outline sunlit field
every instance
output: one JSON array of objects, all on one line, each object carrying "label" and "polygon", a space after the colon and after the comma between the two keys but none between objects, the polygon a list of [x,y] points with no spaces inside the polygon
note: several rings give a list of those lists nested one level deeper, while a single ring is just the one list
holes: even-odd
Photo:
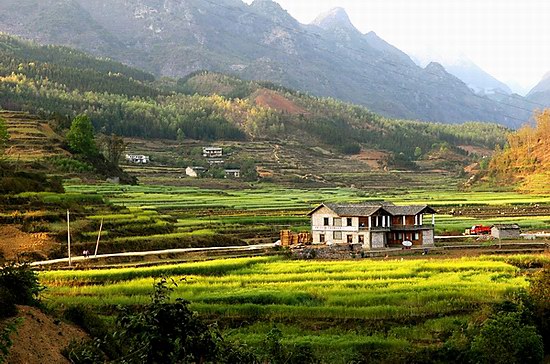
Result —
[{"label": "sunlit field", "polygon": [[80,271],[54,271],[40,273],[41,281],[49,287],[44,294],[45,302],[56,308],[83,304],[102,314],[113,312],[118,305],[134,305],[148,302],[155,280],[167,276],[179,283],[172,296],[190,300],[192,309],[211,321],[216,321],[231,338],[253,345],[259,345],[274,325],[282,330],[285,344],[295,344],[305,342],[312,344],[315,350],[324,355],[331,355],[331,362],[345,362],[347,357],[366,345],[438,345],[440,337],[464,325],[482,310],[485,305],[501,301],[504,295],[527,285],[525,278],[518,274],[520,270],[504,261],[512,259],[520,260],[526,257],[505,258],[482,257],[474,259],[434,260],[414,260],[298,261],[277,257],[257,257],[200,262],[152,267]]}]

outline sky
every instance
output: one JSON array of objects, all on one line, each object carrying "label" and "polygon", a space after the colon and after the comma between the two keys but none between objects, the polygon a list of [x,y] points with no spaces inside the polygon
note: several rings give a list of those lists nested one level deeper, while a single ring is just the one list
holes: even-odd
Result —
[{"label": "sky", "polygon": [[353,24],[363,33],[374,31],[383,39],[414,57],[437,59],[455,59],[461,56],[467,57],[490,74],[513,87],[517,84],[526,89],[530,89],[542,79],[543,75],[550,71],[550,1],[546,0],[275,0],[295,18],[304,24],[309,23],[319,14],[335,7],[343,7],[348,13]]}]

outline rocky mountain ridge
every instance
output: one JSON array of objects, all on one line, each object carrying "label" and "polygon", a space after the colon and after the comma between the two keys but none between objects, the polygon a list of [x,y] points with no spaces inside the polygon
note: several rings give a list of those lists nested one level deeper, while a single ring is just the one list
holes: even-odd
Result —
[{"label": "rocky mountain ridge", "polygon": [[124,62],[160,76],[183,77],[196,70],[210,70],[234,74],[245,79],[270,81],[315,95],[332,97],[363,105],[388,117],[437,121],[452,123],[471,120],[494,121],[516,128],[529,118],[531,111],[528,107],[510,107],[505,100],[495,100],[474,94],[467,85],[445,71],[431,67],[424,69],[415,65],[407,55],[372,33],[363,36],[353,25],[343,9],[336,9],[309,25],[302,25],[272,0],[256,0],[250,6],[239,0],[85,0],[3,0],[0,6],[0,31],[37,40],[42,43],[67,45]]}]

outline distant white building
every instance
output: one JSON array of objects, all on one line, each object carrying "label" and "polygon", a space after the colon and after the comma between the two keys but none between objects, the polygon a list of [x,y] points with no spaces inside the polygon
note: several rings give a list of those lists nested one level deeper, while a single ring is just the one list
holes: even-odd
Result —
[{"label": "distant white building", "polygon": [[148,164],[150,161],[150,157],[145,155],[138,155],[130,154],[126,154],[125,158],[127,162],[137,164]]},{"label": "distant white building", "polygon": [[223,156],[223,149],[218,147],[203,147],[203,157],[210,158],[219,158]]},{"label": "distant white building", "polygon": [[185,172],[187,176],[194,178],[196,178],[198,177],[205,172],[206,172],[206,168],[202,167],[194,167],[188,166],[190,167],[187,167]]},{"label": "distant white building", "polygon": [[228,169],[224,170],[227,179],[228,178],[240,178],[241,174],[241,170],[239,169]]}]

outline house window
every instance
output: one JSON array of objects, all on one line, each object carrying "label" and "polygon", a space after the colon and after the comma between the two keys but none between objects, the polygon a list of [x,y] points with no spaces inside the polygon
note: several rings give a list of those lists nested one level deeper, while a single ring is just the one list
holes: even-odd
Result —
[{"label": "house window", "polygon": [[420,237],[418,232],[414,233],[414,240],[419,240]]},{"label": "house window", "polygon": [[353,221],[352,218],[347,218],[347,226],[351,226],[353,225]]},{"label": "house window", "polygon": [[325,234],[320,234],[319,237],[319,241],[320,243],[324,243],[325,241]]},{"label": "house window", "polygon": [[342,239],[342,232],[340,231],[334,231],[333,234],[333,238],[334,240],[338,240],[341,241]]},{"label": "house window", "polygon": [[330,218],[326,217],[324,219],[323,217],[323,222],[324,226],[329,226],[329,219]]},{"label": "house window", "polygon": [[364,235],[360,235],[359,234],[358,239],[359,244],[364,244]]},{"label": "house window", "polygon": [[348,244],[352,244],[353,242],[353,235],[347,235],[347,242]]},{"label": "house window", "polygon": [[342,219],[338,217],[339,218],[333,218],[333,225],[336,226],[342,226]]},{"label": "house window", "polygon": [[398,233],[397,236],[398,240],[401,240],[403,237],[402,233]]}]

